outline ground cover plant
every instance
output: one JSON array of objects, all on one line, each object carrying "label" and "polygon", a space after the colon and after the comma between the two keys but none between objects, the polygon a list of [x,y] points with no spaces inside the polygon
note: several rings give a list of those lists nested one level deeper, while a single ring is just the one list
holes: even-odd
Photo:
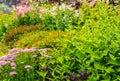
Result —
[{"label": "ground cover plant", "polygon": [[[0,61],[0,80],[5,81],[62,81],[119,81],[120,79],[120,42],[120,25],[119,4],[116,8],[115,6],[102,3],[97,3],[92,7],[86,4],[81,4],[80,8],[77,10],[64,4],[60,6],[56,5],[42,5],[45,7],[39,7],[35,9],[29,11],[23,15],[17,15],[17,17],[13,23],[4,33],[3,37],[1,38],[5,45],[12,48],[7,54],[7,50],[3,49],[10,49],[5,46],[1,44],[4,48],[0,49],[0,56],[1,54]],[[12,42],[12,44],[8,43]],[[6,55],[2,55],[5,53]]]},{"label": "ground cover plant", "polygon": [[64,41],[69,37],[68,33],[61,31],[56,31],[53,30],[49,31],[39,31],[41,32],[38,31],[25,34],[22,36],[20,38],[17,42],[16,40],[15,47],[22,48],[26,48],[27,46],[27,48],[31,47],[44,48],[49,48],[47,47],[52,48],[59,48],[63,45],[61,44],[65,42],[62,41]]},{"label": "ground cover plant", "polygon": [[0,41],[8,28],[9,30],[10,26],[12,26],[14,24],[14,20],[13,16],[16,14],[13,13],[11,14],[0,14],[1,15],[0,18]]},{"label": "ground cover plant", "polygon": [[[10,46],[11,49],[14,45],[15,41],[16,41],[19,39],[20,35],[21,35],[28,32],[33,32],[37,30],[42,30],[44,26],[45,25],[36,24],[38,25],[34,25],[26,26],[27,25],[21,26],[14,26],[13,29],[7,30],[2,40],[0,41],[3,43],[9,46]],[[14,40],[13,41],[13,39],[14,39]]]}]

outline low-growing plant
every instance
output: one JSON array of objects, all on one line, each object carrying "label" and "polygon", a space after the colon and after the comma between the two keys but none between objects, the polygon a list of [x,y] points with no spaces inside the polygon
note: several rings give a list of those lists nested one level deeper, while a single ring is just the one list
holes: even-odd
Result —
[{"label": "low-growing plant", "polygon": [[0,44],[0,56],[6,55],[8,53],[9,49],[7,46],[1,43]]},{"label": "low-growing plant", "polygon": [[39,16],[38,12],[34,11],[30,11],[32,12],[29,12],[25,14],[23,15],[25,16],[18,16],[15,22],[16,25],[33,25],[41,23],[42,21]]},{"label": "low-growing plant", "polygon": [[15,46],[16,47],[26,48],[27,46],[27,48],[31,47],[46,48],[46,47],[49,48],[47,47],[54,48],[61,48],[62,47],[62,43],[64,43],[64,42],[67,38],[68,37],[69,37],[68,33],[61,31],[56,31],[53,30],[49,31],[38,31],[29,33],[22,35],[18,41],[16,41]]},{"label": "low-growing plant", "polygon": [[18,17],[15,22],[15,24],[20,25],[30,25],[41,24],[45,24],[45,25],[44,29],[46,30],[50,29],[49,30],[51,29],[60,30],[66,30],[64,29],[68,28],[69,25],[74,25],[72,26],[76,25],[73,23],[77,23],[77,19],[78,19],[77,17],[79,16],[79,12],[78,11],[78,16],[76,17],[75,15],[77,14],[74,12],[74,8],[73,8],[70,6],[63,4],[59,6],[57,5],[48,6],[50,5],[44,5],[45,8],[42,8],[42,7],[31,11],[25,14],[23,15],[25,16],[18,16]]},{"label": "low-growing plant", "polygon": [[[99,81],[119,81],[120,79],[120,68],[119,70],[120,64],[120,17],[114,7],[101,3],[97,3],[95,7],[93,8],[88,7],[90,6],[82,5],[80,9],[81,14],[78,16],[78,20],[72,24],[67,24],[68,28],[63,31],[59,30],[53,31],[54,30],[41,31],[37,31],[33,33],[33,32],[22,35],[21,35],[20,39],[16,42],[16,47],[21,47],[27,49],[17,49],[18,51],[15,49],[10,50],[9,54],[6,56],[0,58],[0,63],[2,67],[1,69],[0,67],[1,72],[0,79],[3,80],[17,80],[15,81],[31,80],[40,81],[38,80],[47,81]],[[42,49],[30,48],[29,49],[26,47],[49,48],[50,48],[50,51],[46,52],[49,49],[40,50]],[[11,69],[10,65],[16,67],[12,69]],[[16,66],[14,63],[17,63],[17,68]],[[7,61],[5,60],[6,58],[4,57],[7,57]],[[75,26],[73,25],[78,24]],[[76,27],[76,29],[73,28]],[[20,64],[22,63],[23,65]]]},{"label": "low-growing plant", "polygon": [[[29,80],[27,81],[33,80],[31,81],[35,80],[38,81],[36,80],[41,80],[41,77],[40,79],[37,73],[37,71],[41,69],[41,65],[39,68],[38,63],[37,56],[40,56],[41,58],[45,56],[41,54],[45,53],[44,54],[48,52],[46,51],[50,50],[49,48],[47,49],[48,48],[43,49],[31,48],[27,49],[29,48],[24,49],[18,48],[14,48],[10,50],[8,54],[9,55],[7,55],[0,57],[0,80],[8,80],[6,81],[11,80],[9,81],[13,80],[20,81],[25,80],[25,81]],[[19,78],[20,77],[22,78]]]},{"label": "low-growing plant", "polygon": [[[95,8],[91,8],[84,6],[82,7],[81,12],[83,9],[83,11],[80,16],[81,17],[79,23],[80,21],[80,29],[74,31],[74,34],[72,34],[73,30],[69,29],[66,31],[65,32],[69,33],[70,38],[69,36],[62,44],[62,47],[58,49],[57,47],[55,48],[54,46],[52,53],[52,58],[50,59],[46,58],[46,60],[44,59],[38,58],[43,62],[38,65],[43,66],[44,66],[45,70],[38,71],[39,76],[41,76],[42,80],[57,80],[55,81],[68,80],[74,81],[85,80],[89,81],[106,80],[108,81],[113,80],[120,80],[119,75],[118,77],[119,74],[120,60],[119,56],[120,58],[119,50],[120,52],[119,46],[120,42],[120,30],[119,26],[120,22],[119,17],[116,11],[110,6],[102,4],[97,4]],[[100,7],[101,5],[102,9]],[[97,12],[95,13],[92,12]]]},{"label": "low-growing plant", "polygon": [[[64,4],[63,5],[55,7],[52,8],[55,10],[48,13],[46,13],[42,15],[44,17],[42,17],[44,25],[45,23],[45,28],[48,29],[63,30],[63,31],[69,27],[71,24],[74,28],[75,25],[78,25],[77,20],[78,18],[74,15],[76,15],[72,7]],[[79,17],[79,13],[78,11],[78,15]],[[52,14],[49,14],[50,13]]]},{"label": "low-growing plant", "polygon": [[10,29],[11,26],[14,25],[14,13],[10,14],[1,14],[0,19],[0,40],[1,40],[6,31],[6,30]]},{"label": "low-growing plant", "polygon": [[14,29],[7,30],[2,40],[3,43],[11,47],[12,47],[13,44],[14,46],[15,41],[17,41],[19,39],[20,35],[21,35],[28,32],[33,32],[38,30],[42,30],[44,26],[45,25],[41,25],[37,24],[38,25],[25,26],[27,25],[21,26],[17,26],[11,27]]}]

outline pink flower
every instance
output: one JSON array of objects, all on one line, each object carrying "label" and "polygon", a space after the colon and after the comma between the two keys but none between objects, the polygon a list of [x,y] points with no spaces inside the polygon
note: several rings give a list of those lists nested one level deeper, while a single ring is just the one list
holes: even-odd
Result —
[{"label": "pink flower", "polygon": [[24,9],[24,13],[26,13],[32,10],[32,7],[30,6],[26,6],[25,4]]},{"label": "pink flower", "polygon": [[24,11],[23,11],[22,7],[18,7],[16,11],[16,14],[17,16],[24,15]]},{"label": "pink flower", "polygon": [[30,52],[34,52],[38,50],[35,48],[30,48],[29,50]]},{"label": "pink flower", "polygon": [[38,9],[38,13],[42,13],[46,11],[43,9]]},{"label": "pink flower", "polygon": [[16,56],[17,55],[9,54],[8,53],[7,60],[10,61],[14,60],[14,59]]},{"label": "pink flower", "polygon": [[26,49],[21,50],[21,52],[34,52],[38,50],[35,48],[29,48],[31,49],[26,48]]},{"label": "pink flower", "polygon": [[14,71],[13,71],[8,74],[11,76],[12,76],[16,74],[18,74]]},{"label": "pink flower", "polygon": [[0,60],[1,60],[7,61],[7,56],[2,56],[1,58],[0,56]]},{"label": "pink flower", "polygon": [[11,62],[10,65],[12,67],[16,67],[16,66],[15,62]]},{"label": "pink flower", "polygon": [[27,5],[29,2],[29,0],[22,0],[21,3],[23,5]]},{"label": "pink flower", "polygon": [[23,68],[27,69],[31,69],[33,67],[29,65],[27,65]]},{"label": "pink flower", "polygon": [[17,6],[16,9],[16,15],[19,16],[23,16],[28,12],[32,10],[32,7],[28,5],[22,5],[24,6],[21,5],[19,6]]},{"label": "pink flower", "polygon": [[17,51],[20,51],[22,49],[20,48],[14,48],[10,50],[9,53],[13,53]]},{"label": "pink flower", "polygon": [[7,62],[5,61],[0,61],[0,67],[7,64]]},{"label": "pink flower", "polygon": [[29,49],[27,48],[22,50],[20,51],[22,52],[29,52]]}]

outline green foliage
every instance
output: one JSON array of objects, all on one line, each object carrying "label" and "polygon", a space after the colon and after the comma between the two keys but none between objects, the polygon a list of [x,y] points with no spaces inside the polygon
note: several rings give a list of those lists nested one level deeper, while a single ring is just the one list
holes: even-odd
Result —
[{"label": "green foliage", "polygon": [[23,16],[18,16],[18,17],[15,22],[16,25],[32,25],[39,24],[43,24],[45,25],[44,29],[47,30],[55,29],[56,30],[64,30],[70,26],[71,24],[74,28],[74,25],[78,25],[77,24],[75,21],[79,20],[77,19],[79,18],[75,17],[75,13],[71,7],[71,9],[71,10],[67,8],[67,6],[69,7],[71,6],[65,5],[63,5],[63,9],[62,10],[62,5],[60,6],[56,5],[54,6],[44,5],[44,8],[40,7],[42,8],[35,8],[37,9],[30,11],[32,12],[29,12]]},{"label": "green foliage", "polygon": [[42,20],[40,18],[38,12],[37,12],[33,10],[33,11],[27,13],[23,16],[17,16],[19,17],[15,20],[15,24],[18,25],[34,25],[40,23],[41,23]]},{"label": "green foliage", "polygon": [[37,32],[33,32],[22,35],[18,41],[16,41],[15,46],[16,47],[24,48],[28,47],[26,48],[33,47],[44,48],[48,47],[52,48],[56,47],[54,48],[61,48],[61,47],[68,35],[67,33],[60,31],[35,31]]},{"label": "green foliage", "polygon": [[[43,22],[45,25],[45,29],[49,29],[62,30],[64,31],[66,29],[71,25],[74,27],[76,26],[74,25],[78,25],[73,22],[77,21],[75,20],[79,18],[75,17],[75,15],[74,11],[70,10],[66,8],[64,9],[60,9],[60,7],[59,7],[57,8],[56,9],[53,13],[52,11],[51,14],[49,13],[44,14],[42,20],[43,18]],[[52,14],[54,15],[51,15]]]},{"label": "green foliage", "polygon": [[8,52],[9,48],[3,44],[1,42],[0,45],[0,56],[6,55]]},{"label": "green foliage", "polygon": [[[0,67],[1,72],[0,75],[0,79],[6,81],[15,81],[13,80],[17,81],[21,81],[26,80],[24,81],[36,80],[37,81],[36,78],[38,79],[36,76],[37,73],[35,69],[37,68],[36,65],[37,65],[35,61],[36,61],[36,58],[31,57],[33,56],[35,52],[34,53],[30,52],[26,52],[28,53],[20,53],[20,55],[14,60],[15,64],[15,66],[16,66],[13,70],[10,64],[11,62],[1,68]],[[14,71],[18,74],[14,76],[11,76],[9,73],[13,71]],[[31,68],[25,68],[26,65],[31,65]],[[20,77],[22,78],[19,78]]]},{"label": "green foliage", "polygon": [[[92,8],[83,4],[80,9],[80,15],[76,18],[72,12],[66,10],[66,12],[58,9],[58,12],[56,9],[57,15],[44,14],[41,18],[42,22],[45,26],[43,31],[36,31],[35,27],[35,32],[31,32],[29,31],[33,31],[33,27],[31,27],[27,30],[28,27],[15,27],[17,28],[15,29],[20,28],[18,33],[13,33],[10,37],[5,37],[8,38],[12,37],[16,34],[21,35],[15,44],[16,47],[27,48],[33,47],[42,48],[50,48],[51,50],[47,52],[45,50],[41,52],[35,52],[31,53],[27,52],[21,53],[20,54],[15,60],[17,64],[16,72],[19,74],[12,77],[9,77],[7,73],[11,70],[9,66],[5,66],[2,70],[2,77],[7,79],[19,81],[19,80],[23,81],[24,80],[33,80],[38,81],[36,80],[49,81],[81,81],[79,80],[85,81],[83,80],[90,81],[119,81],[120,79],[120,68],[119,70],[120,64],[120,16],[113,6],[104,4],[102,3],[98,3]],[[32,65],[33,67],[29,72],[24,69],[24,66],[27,64]],[[33,59],[31,57],[36,54],[38,56]],[[20,62],[25,62],[25,64],[21,65],[20,66]],[[24,32],[19,34],[19,32],[23,32],[21,30],[22,28]],[[56,30],[51,30],[54,29]]]},{"label": "green foliage", "polygon": [[[117,17],[118,13],[117,15],[117,12],[114,7],[110,5],[106,5],[102,3],[98,3],[94,6],[96,7],[91,8],[87,5],[85,5],[83,4],[80,9],[81,16],[80,14],[79,19],[80,21],[79,22],[81,26],[87,26],[89,24],[90,26],[94,25],[92,26],[97,25],[100,23],[104,23],[103,24],[108,22],[113,22],[113,21],[114,20],[116,19],[112,19],[109,18]],[[120,20],[116,20],[118,23],[119,21]],[[106,22],[102,21],[105,20],[106,20]],[[117,19],[119,19],[118,17]],[[112,21],[109,21],[111,20],[112,20]]]},{"label": "green foliage", "polygon": [[11,14],[1,14],[0,19],[0,40],[1,40],[3,36],[7,29],[10,29],[10,26],[14,25],[14,17],[13,19],[14,14],[15,13]]},{"label": "green foliage", "polygon": [[19,39],[19,36],[25,33],[29,32],[33,32],[37,30],[42,30],[44,26],[45,25],[41,25],[37,24],[38,25],[34,25],[26,26],[27,25],[21,26],[14,26],[13,29],[7,30],[5,34],[3,39],[2,40],[3,43],[11,47],[14,45],[15,41]]},{"label": "green foliage", "polygon": [[[82,6],[80,10],[81,14],[79,18],[80,30],[78,26],[78,30],[73,30],[69,29],[66,31],[64,31],[68,33],[67,35],[66,33],[67,37],[63,43],[62,42],[62,47],[58,49],[56,46],[51,48],[53,48],[52,54],[51,52],[52,58],[50,59],[47,58],[43,59],[39,58],[39,60],[42,62],[38,65],[43,66],[47,66],[49,69],[42,71],[38,71],[39,77],[40,75],[43,79],[56,80],[70,80],[70,74],[72,73],[77,76],[81,75],[78,73],[82,71],[86,68],[87,68],[89,75],[87,81],[91,81],[104,80],[108,81],[112,80],[119,80],[119,69],[120,65],[119,60],[120,62],[120,56],[119,52],[120,52],[119,46],[120,42],[120,27],[119,29],[120,22],[120,18],[117,13],[112,6],[110,6],[102,4],[98,4],[94,7],[96,8],[91,8],[85,5]],[[34,36],[34,35],[30,38],[28,39],[32,39]],[[23,38],[25,42],[26,44],[25,38]],[[63,40],[58,39],[58,40],[63,41]],[[48,74],[50,74],[50,78],[48,75]],[[53,36],[54,34],[50,35]],[[48,38],[47,36],[44,37]],[[58,43],[57,41],[56,45]],[[50,73],[49,72],[50,69]]]},{"label": "green foliage", "polygon": [[49,0],[38,0],[37,2],[33,0],[30,0],[30,4],[34,6],[35,6],[35,3],[37,3],[37,5],[43,5],[49,2],[47,1]]}]

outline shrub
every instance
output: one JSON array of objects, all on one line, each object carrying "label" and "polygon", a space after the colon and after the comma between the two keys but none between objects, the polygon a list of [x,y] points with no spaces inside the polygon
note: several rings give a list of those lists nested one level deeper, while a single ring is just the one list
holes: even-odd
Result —
[{"label": "shrub", "polygon": [[16,25],[33,25],[41,23],[42,20],[40,18],[38,13],[34,11],[32,11],[27,13],[23,16],[18,16],[15,22]]},{"label": "shrub", "polygon": [[[51,54],[52,56],[52,58],[44,58],[46,59],[39,58],[40,63],[38,64],[41,66],[47,67],[47,69],[38,71],[39,76],[43,79],[41,80],[46,80],[46,79],[59,81],[64,80],[73,80],[71,81],[80,80],[85,80],[87,77],[87,81],[91,81],[104,80],[108,81],[112,80],[120,80],[118,74],[119,76],[120,57],[119,51],[120,53],[120,45],[119,47],[120,41],[120,27],[119,29],[120,20],[117,12],[110,6],[102,4],[98,4],[94,7],[96,8],[91,8],[87,7],[84,5],[81,9],[82,12],[79,18],[80,19],[79,23],[81,28],[76,30],[66,29],[68,30],[64,32],[69,32],[67,39],[62,43],[62,47],[58,49],[57,47],[54,47]],[[61,41],[63,40],[57,39]],[[83,73],[83,77],[82,75]]]},{"label": "shrub", "polygon": [[[46,8],[43,8],[41,7],[31,11],[25,14],[23,15],[25,16],[18,16],[18,17],[15,22],[16,25],[28,25],[41,24],[45,24],[45,25],[44,29],[47,30],[55,29],[56,30],[66,30],[64,29],[68,28],[69,25],[75,25],[73,24],[78,22],[76,22],[78,18],[75,16],[74,17],[75,13],[72,7],[64,4],[60,6],[56,5],[52,6],[46,5],[43,6]],[[78,14],[79,16],[79,13]]]},{"label": "shrub", "polygon": [[8,53],[9,49],[7,46],[1,43],[0,44],[0,56],[6,55]]},{"label": "shrub", "polygon": [[3,36],[6,31],[6,30],[10,29],[11,26],[14,25],[14,20],[13,16],[14,18],[14,13],[12,14],[1,14],[0,19],[0,40],[1,40]]},{"label": "shrub", "polygon": [[[59,30],[55,31],[51,30],[45,31],[38,31],[34,32],[36,34],[33,34],[33,32],[29,33],[22,35],[18,41],[16,43],[16,47],[21,47],[23,48],[36,46],[36,47],[40,48],[44,48],[49,47],[51,50],[47,52],[43,49],[41,53],[39,48],[37,53],[32,51],[37,49],[35,49],[35,48],[31,50],[32,49],[24,49],[26,50],[21,49],[15,53],[12,54],[16,54],[20,53],[18,57],[15,56],[15,61],[18,67],[14,71],[13,69],[11,70],[9,65],[3,66],[5,67],[0,68],[2,72],[1,74],[2,78],[0,77],[1,79],[10,80],[30,80],[61,81],[85,81],[83,80],[90,81],[103,81],[101,80],[110,81],[119,81],[120,79],[119,72],[120,74],[120,68],[119,70],[120,64],[120,18],[117,11],[111,6],[102,4],[103,3],[99,3],[93,8],[91,8],[83,4],[80,10],[81,13],[79,17],[79,20],[77,20],[77,25],[78,23],[77,29],[73,29],[72,25],[70,24],[68,28],[63,31]],[[15,76],[11,77],[7,76],[9,71],[13,71],[12,72]],[[31,68],[32,65],[33,67],[34,68],[27,70],[23,69],[24,65],[28,65],[24,68]],[[35,59],[34,59],[30,57],[35,54],[36,54]],[[25,62],[25,64],[21,65],[20,64],[21,61]],[[29,53],[31,51],[34,53]],[[18,74],[15,73],[17,72]]]},{"label": "shrub", "polygon": [[17,40],[15,46],[18,47],[24,48],[28,47],[27,48],[31,47],[46,48],[50,48],[48,47],[53,48],[61,48],[62,44],[62,42],[63,44],[65,40],[68,36],[69,37],[68,33],[67,33],[60,31],[56,31],[53,30],[49,31],[38,31],[29,33],[22,35],[18,41]]},{"label": "shrub", "polygon": [[2,40],[2,42],[11,47],[12,47],[13,44],[14,46],[15,41],[19,39],[19,36],[25,33],[29,32],[33,32],[37,30],[42,30],[44,26],[45,25],[33,25],[29,26],[23,25],[25,26],[14,26],[13,29],[7,30]]},{"label": "shrub", "polygon": [[[42,53],[48,53],[46,52],[50,49],[45,48],[47,49],[28,48],[30,49],[27,48],[25,49],[18,48],[14,48],[10,50],[8,54],[9,55],[7,55],[0,57],[0,71],[1,69],[0,76],[0,80],[11,80],[9,81],[14,80],[19,81],[26,80],[30,81],[31,80],[40,80],[40,79],[37,73],[37,70],[39,70],[39,66],[37,66],[37,58],[36,56],[40,55],[42,58]],[[19,78],[20,77],[22,78]]]},{"label": "shrub", "polygon": [[71,24],[73,16],[72,12],[70,12],[70,11],[66,9],[65,11],[63,10],[59,10],[59,9],[55,12],[58,13],[54,16],[47,14],[42,17],[44,17],[44,21],[43,19],[46,29],[50,29],[61,30],[65,30],[68,26],[69,25]]}]

